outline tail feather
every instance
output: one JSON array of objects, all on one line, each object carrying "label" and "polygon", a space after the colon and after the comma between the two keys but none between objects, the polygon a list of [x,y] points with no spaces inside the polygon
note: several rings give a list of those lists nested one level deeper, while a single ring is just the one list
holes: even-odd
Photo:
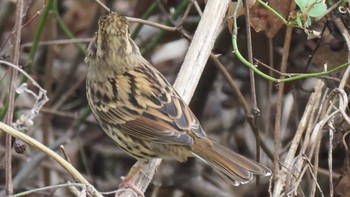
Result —
[{"label": "tail feather", "polygon": [[253,179],[253,175],[258,175],[269,176],[271,173],[270,169],[254,161],[244,157],[240,155],[217,143],[213,142],[213,145],[211,149],[203,149],[199,148],[194,150],[194,154],[199,158],[203,160],[209,164],[224,180],[233,185],[237,186],[241,184],[244,184]]}]

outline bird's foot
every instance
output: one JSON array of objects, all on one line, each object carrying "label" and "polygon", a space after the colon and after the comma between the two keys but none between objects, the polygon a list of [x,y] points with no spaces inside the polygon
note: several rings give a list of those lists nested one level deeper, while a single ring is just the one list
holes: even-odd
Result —
[{"label": "bird's foot", "polygon": [[135,185],[126,177],[121,177],[122,181],[119,185],[119,188],[127,189],[131,189],[133,192],[139,196],[144,197],[144,193]]}]

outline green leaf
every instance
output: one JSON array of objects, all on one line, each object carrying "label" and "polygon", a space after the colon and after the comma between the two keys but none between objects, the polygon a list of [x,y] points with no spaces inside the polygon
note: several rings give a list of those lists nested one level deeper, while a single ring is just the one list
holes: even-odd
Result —
[{"label": "green leaf", "polygon": [[296,24],[297,22],[298,27],[303,27],[302,21],[299,15],[296,19]]},{"label": "green leaf", "polygon": [[301,10],[303,12],[308,5],[308,0],[295,0],[296,3]]},{"label": "green leaf", "polygon": [[327,7],[325,3],[321,2],[314,4],[312,8],[309,11],[308,15],[312,17],[319,17],[323,15],[324,15],[327,10]]},{"label": "green leaf", "polygon": [[301,11],[301,12],[305,13],[303,12],[307,9],[309,9],[309,11],[307,14],[311,17],[319,17],[323,15],[326,12],[327,8],[326,4],[320,0],[295,0],[296,3],[299,7]]},{"label": "green leaf", "polygon": [[310,17],[307,17],[307,22],[306,20],[307,27],[311,26],[312,22]]}]

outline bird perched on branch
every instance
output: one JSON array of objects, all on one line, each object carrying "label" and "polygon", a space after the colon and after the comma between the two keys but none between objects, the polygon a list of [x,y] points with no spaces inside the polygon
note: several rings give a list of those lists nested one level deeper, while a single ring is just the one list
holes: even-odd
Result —
[{"label": "bird perched on branch", "polygon": [[[188,157],[197,157],[209,164],[224,180],[235,186],[246,183],[252,179],[253,174],[266,176],[271,174],[271,170],[256,162],[248,159],[209,139],[203,130],[199,122],[188,106],[159,71],[158,71],[146,60],[141,55],[138,47],[130,37],[128,31],[128,20],[123,16],[112,12],[107,15],[100,17],[98,24],[98,30],[88,48],[88,53],[85,60],[89,67],[87,78],[87,99],[94,116],[105,133],[130,155],[145,164],[152,158],[175,159],[179,161],[186,161]],[[132,179],[127,177],[124,181]]]}]

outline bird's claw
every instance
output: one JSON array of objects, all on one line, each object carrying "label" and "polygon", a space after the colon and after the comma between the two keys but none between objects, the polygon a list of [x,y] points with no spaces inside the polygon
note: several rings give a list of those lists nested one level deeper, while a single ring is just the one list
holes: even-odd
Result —
[{"label": "bird's claw", "polygon": [[136,195],[137,193],[137,196],[141,197],[145,197],[143,192],[135,185],[129,180],[125,179],[125,177],[121,177],[122,181],[119,185],[119,188],[127,189],[127,188],[132,190]]}]

